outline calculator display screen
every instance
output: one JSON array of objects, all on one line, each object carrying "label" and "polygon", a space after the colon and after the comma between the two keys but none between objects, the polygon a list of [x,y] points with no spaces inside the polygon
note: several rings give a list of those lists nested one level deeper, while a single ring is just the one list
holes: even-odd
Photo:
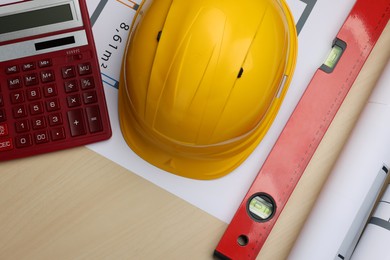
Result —
[{"label": "calculator display screen", "polygon": [[13,32],[28,29],[65,22],[74,20],[71,8],[69,4],[64,4],[62,5],[54,6],[36,10],[14,14],[9,15],[0,17],[0,34]]}]

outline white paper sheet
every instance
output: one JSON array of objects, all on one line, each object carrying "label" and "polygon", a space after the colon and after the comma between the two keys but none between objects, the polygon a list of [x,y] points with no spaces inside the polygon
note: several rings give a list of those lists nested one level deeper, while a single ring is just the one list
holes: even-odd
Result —
[{"label": "white paper sheet", "polygon": [[[299,45],[297,65],[294,77],[279,113],[268,133],[256,149],[241,166],[223,178],[210,181],[199,181],[176,176],[156,168],[138,157],[126,144],[122,137],[119,126],[117,112],[117,85],[119,77],[122,57],[128,33],[124,28],[124,24],[130,25],[135,11],[134,4],[139,4],[140,0],[135,1],[121,0],[111,1],[88,0],[90,15],[94,17],[93,30],[102,68],[103,78],[113,132],[113,136],[110,140],[88,146],[88,147],[153,183],[172,193],[223,221],[229,223],[258,172],[265,159],[317,68],[321,65],[331,48],[333,40],[347,16],[355,1],[349,0],[340,1],[336,0],[287,0],[297,23],[303,14],[309,15],[299,35]],[[310,7],[314,7],[310,13]]]}]

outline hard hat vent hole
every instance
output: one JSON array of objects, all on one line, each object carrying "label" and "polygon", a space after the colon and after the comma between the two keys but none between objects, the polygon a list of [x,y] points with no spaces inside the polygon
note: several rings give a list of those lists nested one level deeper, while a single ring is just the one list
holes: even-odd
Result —
[{"label": "hard hat vent hole", "polygon": [[162,34],[162,31],[159,31],[157,37],[157,42],[159,42]]},{"label": "hard hat vent hole", "polygon": [[245,69],[241,68],[238,74],[237,78],[241,78],[243,74],[244,70]]}]

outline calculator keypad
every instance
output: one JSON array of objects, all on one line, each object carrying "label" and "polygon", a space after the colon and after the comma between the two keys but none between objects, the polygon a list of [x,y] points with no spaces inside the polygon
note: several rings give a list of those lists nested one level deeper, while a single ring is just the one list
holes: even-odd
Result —
[{"label": "calculator keypad", "polygon": [[[65,143],[55,148],[48,148],[47,151],[60,149],[107,139],[111,134],[108,119],[107,109],[105,105],[104,95],[101,84],[96,84],[99,79],[94,76],[98,70],[92,60],[84,59],[80,53],[76,58],[63,57],[55,58],[42,57],[36,61],[30,61],[19,64],[7,63],[0,72],[0,160],[11,151],[14,155],[7,156],[11,159],[24,156],[18,156],[19,151],[25,151],[26,155],[31,154],[40,147],[50,147],[54,144]],[[92,55],[87,53],[86,58]],[[95,135],[102,137],[90,137]],[[72,145],[73,140],[76,140]]]}]

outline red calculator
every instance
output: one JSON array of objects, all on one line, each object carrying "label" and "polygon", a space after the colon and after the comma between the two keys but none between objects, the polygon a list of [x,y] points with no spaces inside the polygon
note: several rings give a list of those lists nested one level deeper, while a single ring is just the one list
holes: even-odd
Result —
[{"label": "red calculator", "polygon": [[0,6],[0,161],[18,158],[74,147],[108,139],[112,135],[98,61],[85,0],[40,0],[38,1],[20,1],[16,3]]}]

